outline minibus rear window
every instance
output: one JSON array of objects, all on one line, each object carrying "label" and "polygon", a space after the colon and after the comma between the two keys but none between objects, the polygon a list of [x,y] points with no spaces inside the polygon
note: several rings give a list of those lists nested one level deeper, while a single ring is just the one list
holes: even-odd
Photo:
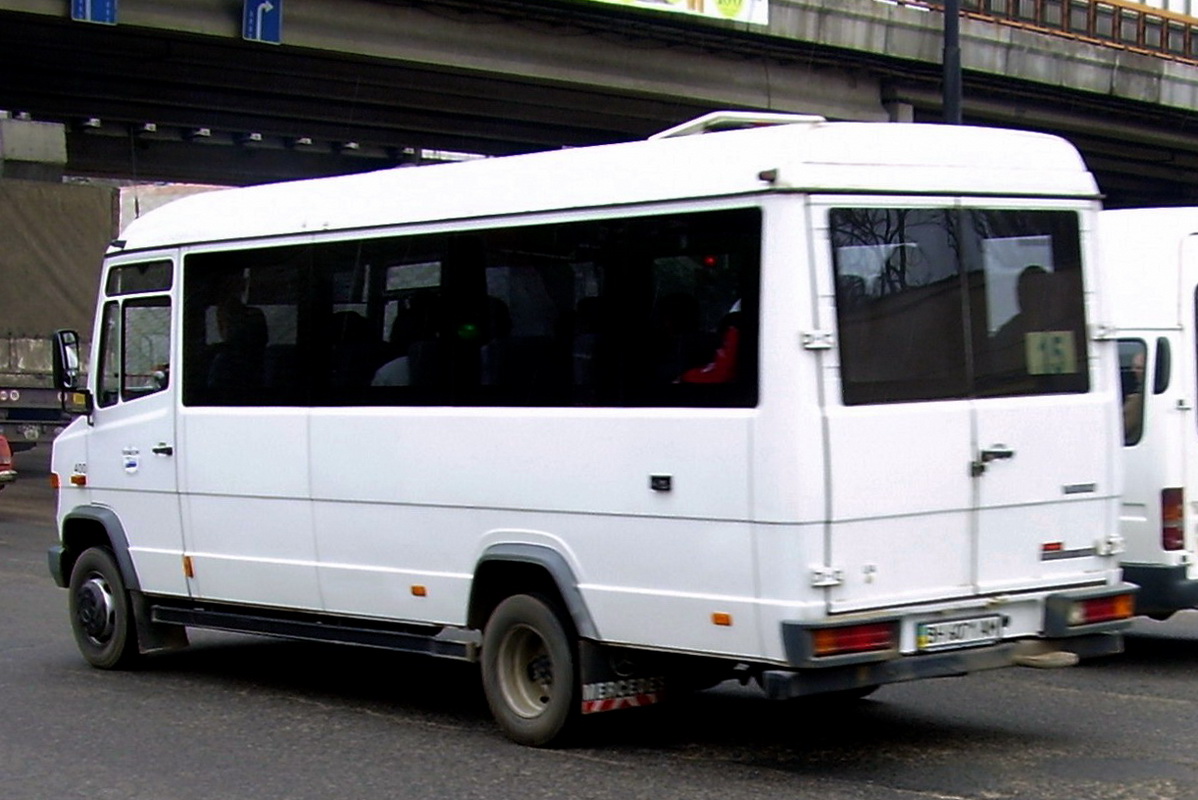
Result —
[{"label": "minibus rear window", "polygon": [[840,208],[830,211],[831,244],[835,272],[843,399],[847,405],[1089,391],[1083,288],[1077,214],[1063,211],[925,208]]}]

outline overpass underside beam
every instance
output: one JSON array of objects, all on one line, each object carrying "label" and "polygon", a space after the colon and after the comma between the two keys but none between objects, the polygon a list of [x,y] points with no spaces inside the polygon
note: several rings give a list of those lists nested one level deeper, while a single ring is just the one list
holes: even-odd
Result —
[{"label": "overpass underside beam", "polygon": [[[867,0],[771,0],[769,26],[736,27],[580,0],[311,0],[286,2],[282,46],[241,41],[241,3],[234,0],[121,0],[117,26],[71,23],[67,0],[0,0],[0,107],[67,126],[68,172],[138,178],[244,183],[375,168],[457,153],[504,154],[639,138],[716,108],[809,112],[837,119],[940,121],[942,14]],[[965,122],[1043,129],[1072,137],[1099,172],[1100,183],[1124,187],[1159,164],[1180,165],[1164,192],[1176,194],[1198,181],[1198,171],[1189,167],[1198,145],[1198,67],[967,16],[961,24]],[[1131,196],[1150,197],[1159,186],[1143,176]]]},{"label": "overpass underside beam", "polygon": [[[208,129],[208,141],[253,145],[240,154],[223,154],[217,159],[229,168],[250,167],[239,182],[291,176],[308,169],[356,169],[403,162],[422,149],[501,154],[638,138],[715,108],[764,108],[854,119],[886,120],[879,79],[851,66],[836,66],[830,59],[779,58],[778,54],[710,49],[711,37],[695,42],[655,38],[631,27],[605,32],[564,22],[537,22],[441,4],[439,8],[361,0],[298,3],[287,6],[285,46],[277,47],[241,41],[236,4],[201,0],[122,0],[120,25],[103,26],[69,22],[59,1],[21,0],[22,7],[44,6],[43,13],[4,13],[14,0],[0,0],[0,69],[21,79],[0,83],[0,106],[70,124],[72,164],[91,172],[114,157],[121,170],[162,178],[155,165],[193,159],[180,143],[199,141],[192,131]],[[196,150],[194,159],[213,163],[213,150]]]}]

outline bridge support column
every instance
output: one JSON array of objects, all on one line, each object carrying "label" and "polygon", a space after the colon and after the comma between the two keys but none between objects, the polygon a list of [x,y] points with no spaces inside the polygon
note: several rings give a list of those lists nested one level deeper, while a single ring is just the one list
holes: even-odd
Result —
[{"label": "bridge support column", "polygon": [[14,178],[57,182],[61,181],[67,161],[66,134],[65,126],[59,123],[39,122],[12,117],[8,112],[0,111],[0,178]]},{"label": "bridge support column", "polygon": [[906,123],[910,123],[914,122],[914,106],[910,103],[898,101],[889,101],[884,103],[884,107],[888,113],[890,122]]}]

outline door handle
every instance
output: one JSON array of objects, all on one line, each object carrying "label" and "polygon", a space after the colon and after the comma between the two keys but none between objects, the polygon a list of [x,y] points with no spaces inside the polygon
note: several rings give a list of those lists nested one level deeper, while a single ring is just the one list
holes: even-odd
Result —
[{"label": "door handle", "polygon": [[999,444],[982,450],[980,454],[982,462],[987,463],[996,460],[1011,459],[1015,454],[1014,450],[1004,445]]},{"label": "door handle", "polygon": [[159,455],[169,456],[173,454],[173,447],[164,443],[160,443],[152,448],[152,453]]},{"label": "door handle", "polygon": [[1015,451],[1005,445],[999,444],[995,444],[988,448],[982,449],[979,454],[979,458],[970,464],[970,473],[972,477],[977,477],[982,475],[985,471],[989,463],[993,461],[1011,459],[1015,455]]}]

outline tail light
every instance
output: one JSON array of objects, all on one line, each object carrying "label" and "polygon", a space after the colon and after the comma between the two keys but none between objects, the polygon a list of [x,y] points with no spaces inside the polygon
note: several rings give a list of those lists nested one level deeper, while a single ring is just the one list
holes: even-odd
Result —
[{"label": "tail light", "polygon": [[817,657],[852,654],[893,649],[896,645],[895,625],[888,623],[870,623],[872,624],[855,625],[818,629],[813,632],[813,654]]},{"label": "tail light", "polygon": [[1162,548],[1167,551],[1184,550],[1184,492],[1182,488],[1166,488],[1161,491],[1161,538]]},{"label": "tail light", "polygon": [[1134,596],[1130,594],[1118,594],[1108,596],[1079,600],[1074,602],[1069,608],[1067,620],[1069,626],[1076,626],[1132,618],[1134,611]]}]

